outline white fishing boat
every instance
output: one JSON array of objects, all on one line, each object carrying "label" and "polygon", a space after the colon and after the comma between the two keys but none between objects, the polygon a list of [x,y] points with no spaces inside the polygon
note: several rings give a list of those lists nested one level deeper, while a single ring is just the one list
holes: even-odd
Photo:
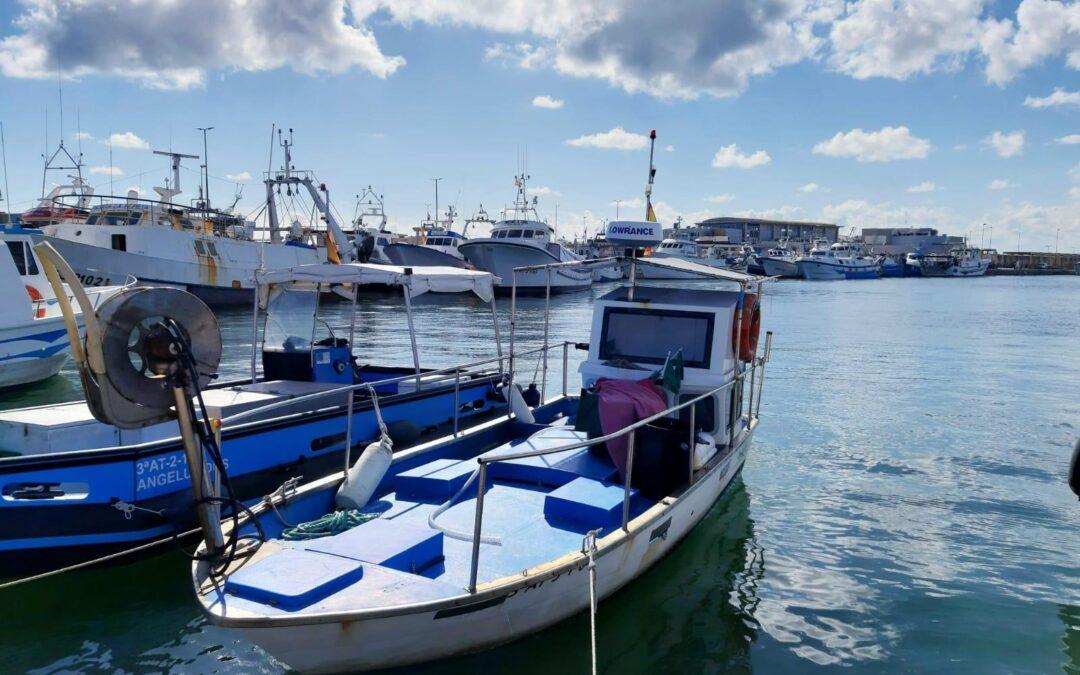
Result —
[{"label": "white fishing boat", "polygon": [[765,276],[788,278],[801,278],[797,263],[799,257],[792,251],[785,247],[769,249],[766,254],[756,256]]},{"label": "white fishing boat", "polygon": [[[57,374],[70,353],[70,344],[62,315],[53,290],[33,249],[34,237],[41,237],[40,231],[11,226],[0,228],[0,239],[6,244],[0,251],[0,317],[0,388],[40,381]],[[120,286],[95,287],[88,291],[88,298],[95,308],[118,291]]]},{"label": "white fishing boat", "polygon": [[[658,246],[652,248],[645,259],[670,259],[688,261],[696,264],[718,269],[730,269],[727,259],[704,257],[699,247],[692,239],[681,237],[664,239]],[[655,266],[644,266],[638,272],[645,279],[692,280],[701,280],[701,276],[674,268]]]},{"label": "white fishing boat", "polygon": [[[46,237],[78,274],[85,287],[116,285],[132,274],[142,283],[155,283],[184,288],[213,305],[251,302],[255,270],[284,268],[317,262],[323,257],[311,232],[305,232],[297,221],[286,233],[278,225],[275,209],[269,209],[270,227],[263,238],[256,237],[256,223],[234,213],[232,207],[222,210],[211,209],[203,193],[192,205],[179,204],[181,159],[197,156],[158,151],[154,153],[170,158],[172,180],[163,187],[155,187],[159,200],[143,199],[133,190],[124,197],[95,196],[86,217],[64,218],[43,227]],[[289,169],[288,143],[286,165],[281,174],[266,176],[268,202],[274,202],[273,187],[285,184],[296,188],[303,182],[290,180],[299,173]],[[73,198],[81,205],[89,199],[83,194],[56,197],[55,203],[62,205]],[[319,197],[310,176],[306,176],[313,197]]]},{"label": "white fishing boat", "polygon": [[[537,197],[528,198],[526,184],[529,177],[523,173],[515,177],[517,192],[513,206],[504,211],[503,219],[494,225],[489,236],[485,238],[472,238],[460,244],[458,249],[469,263],[477,269],[493,273],[498,279],[497,288],[507,290],[513,285],[511,280],[514,268],[539,266],[577,261],[580,257],[558,242],[553,228],[539,217],[537,210]],[[593,281],[592,270],[569,266],[545,270],[534,270],[518,274],[517,289],[524,292],[549,290],[554,293],[588,288]],[[548,274],[552,277],[549,285],[547,278]]]},{"label": "white fishing boat", "polygon": [[403,266],[435,266],[468,267],[469,263],[457,248],[466,240],[463,234],[453,231],[453,223],[457,212],[450,205],[446,211],[444,219],[437,223],[428,218],[418,226],[412,242],[404,240],[392,243],[383,247],[383,252],[392,264]]},{"label": "white fishing boat", "polygon": [[370,184],[357,198],[354,216],[350,228],[344,231],[345,238],[351,241],[357,261],[381,264],[396,264],[387,254],[387,248],[396,243],[398,239],[395,234],[388,230],[383,196],[375,193]]},{"label": "white fishing boat", "polygon": [[919,268],[922,276],[931,277],[969,277],[986,275],[991,260],[978,248],[955,248],[947,254],[923,254],[919,260]]},{"label": "white fishing boat", "polygon": [[862,255],[854,245],[846,242],[839,242],[829,245],[827,241],[820,240],[816,242],[808,255],[798,258],[797,267],[802,277],[809,280],[833,280],[878,278],[882,276],[881,264],[876,260]]}]

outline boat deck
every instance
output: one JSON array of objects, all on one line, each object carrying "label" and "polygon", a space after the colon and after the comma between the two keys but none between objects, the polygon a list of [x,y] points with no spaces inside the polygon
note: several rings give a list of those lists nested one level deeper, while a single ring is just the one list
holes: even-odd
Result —
[{"label": "boat deck", "polygon": [[[475,459],[438,458],[391,477],[391,490],[364,509],[380,517],[334,536],[302,541],[271,540],[240,569],[232,572],[219,599],[227,606],[216,610],[228,614],[272,616],[357,610],[416,603],[462,595],[469,581],[476,499],[475,485],[466,489],[457,502],[429,523],[430,516],[464,486],[478,465]],[[580,549],[585,532],[596,528],[605,533],[621,525],[623,489],[609,457],[582,449],[491,464],[484,503],[483,534],[478,567],[478,584],[518,573]],[[586,437],[569,426],[545,427],[522,441],[505,444],[485,453],[487,457],[570,444]],[[630,517],[641,513],[654,503],[633,493]]]}]

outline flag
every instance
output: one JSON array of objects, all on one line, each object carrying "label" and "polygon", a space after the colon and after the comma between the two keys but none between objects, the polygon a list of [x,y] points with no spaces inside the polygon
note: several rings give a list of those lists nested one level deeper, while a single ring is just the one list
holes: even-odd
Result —
[{"label": "flag", "polygon": [[646,220],[649,222],[658,222],[655,212],[650,201],[647,203],[647,207]]},{"label": "flag", "polygon": [[327,262],[334,264],[341,264],[340,253],[331,230],[327,228]]}]

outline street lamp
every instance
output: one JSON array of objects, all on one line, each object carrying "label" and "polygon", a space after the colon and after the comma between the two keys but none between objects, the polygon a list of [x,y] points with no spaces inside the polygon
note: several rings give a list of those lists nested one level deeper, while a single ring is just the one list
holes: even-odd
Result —
[{"label": "street lamp", "polygon": [[207,132],[215,128],[211,126],[212,127],[200,128],[196,128],[203,133],[204,147],[204,151],[202,168],[204,173],[204,191],[205,207],[209,208],[210,204],[209,187],[208,178],[209,180],[208,169],[207,142]]}]

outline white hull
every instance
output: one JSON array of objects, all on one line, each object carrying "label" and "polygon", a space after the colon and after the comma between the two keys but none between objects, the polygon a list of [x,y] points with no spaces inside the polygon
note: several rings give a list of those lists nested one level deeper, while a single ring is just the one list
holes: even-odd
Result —
[{"label": "white hull", "polygon": [[841,266],[807,260],[800,260],[797,264],[798,271],[803,278],[810,280],[841,280],[847,278]]},{"label": "white hull", "polygon": [[985,275],[988,270],[989,264],[989,260],[982,260],[977,265],[969,264],[962,265],[954,264],[950,265],[943,270],[929,265],[923,265],[922,270],[923,276],[935,277],[973,277]]},{"label": "white hull", "polygon": [[[459,249],[468,261],[478,269],[489,272],[498,277],[496,287],[503,289],[510,289],[514,280],[513,270],[519,267],[550,264],[561,260],[545,248],[531,244],[507,241],[475,240],[460,244]],[[550,274],[552,292],[589,288],[593,280],[591,271],[586,269],[555,269]],[[518,290],[542,290],[546,287],[548,276],[546,270],[517,273],[516,282]]]},{"label": "white hull", "polygon": [[[216,237],[201,236],[193,232],[153,226],[87,225],[83,223],[61,223],[49,229],[51,236],[45,237],[69,263],[86,286],[122,285],[131,275],[144,283],[156,283],[184,287],[211,304],[250,301],[254,272],[261,266],[265,269],[278,269],[318,262],[322,259],[318,250],[308,247]],[[213,243],[219,255],[198,255],[195,240]],[[123,236],[125,250],[112,249],[113,235]]]},{"label": "white hull", "polygon": [[[301,672],[338,672],[402,666],[474,652],[524,637],[588,609],[589,595],[587,560],[580,552],[570,551],[565,556],[531,571],[528,578],[520,575],[480,586],[476,594],[398,609],[391,608],[339,618],[300,617],[296,625],[269,625],[258,618],[217,621],[237,628],[248,639]],[[734,452],[721,460],[670,505],[660,503],[630,522],[628,533],[618,529],[597,542],[597,596],[602,601],[649,569],[697,525],[742,469],[752,440],[752,430],[744,433]],[[603,624],[603,611],[598,620]]]},{"label": "white hull", "polygon": [[70,352],[70,346],[62,316],[36,320],[31,324],[0,329],[0,388],[35,382],[46,379],[58,373]]},{"label": "white hull", "polygon": [[795,278],[801,276],[797,263],[792,260],[786,260],[781,258],[765,257],[759,257],[759,261],[764,271],[766,276],[775,277]]},{"label": "white hull", "polygon": [[[639,265],[636,270],[636,277],[640,279],[702,281],[703,277],[696,274],[645,265]],[[727,265],[718,260],[698,257],[688,258],[673,256],[654,256],[658,259],[666,258],[671,259],[687,260],[694,263],[720,269],[728,269]]]}]

